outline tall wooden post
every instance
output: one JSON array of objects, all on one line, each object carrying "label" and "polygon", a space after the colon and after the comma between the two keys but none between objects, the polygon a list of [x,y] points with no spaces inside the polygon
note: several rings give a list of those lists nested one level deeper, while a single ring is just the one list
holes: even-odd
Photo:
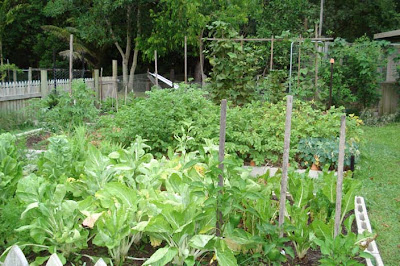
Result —
[{"label": "tall wooden post", "polygon": [[[224,99],[221,101],[220,122],[220,127],[219,148],[219,168],[222,172],[219,176],[219,178],[218,185],[221,190],[224,185],[224,179],[223,175],[224,165],[223,163],[224,159],[225,146],[226,128],[226,119],[227,105],[227,101],[228,100]],[[223,222],[222,212],[219,210],[217,212],[217,216],[216,235],[220,237],[220,233]],[[220,190],[218,195],[222,195],[222,191]],[[218,208],[218,201],[217,203],[217,210]]]},{"label": "tall wooden post", "polygon": [[42,70],[40,71],[41,75],[41,81],[40,85],[41,91],[41,97],[44,98],[48,95],[48,77],[47,70]]},{"label": "tall wooden post", "polygon": [[[201,38],[199,39],[200,43],[199,47],[200,51],[199,52],[200,60],[200,64],[201,80],[201,85],[204,86],[204,79],[203,81],[204,73],[204,67],[203,63],[204,65],[203,49],[203,42]],[[202,34],[201,35],[202,37]]]},{"label": "tall wooden post", "polygon": [[155,75],[156,77],[155,76],[156,87],[158,87],[158,73],[157,58],[157,50],[154,51],[155,65]]},{"label": "tall wooden post", "polygon": [[96,98],[97,99],[100,101],[100,97],[99,84],[99,69],[94,69],[93,75],[94,81],[94,87]]},{"label": "tall wooden post", "polygon": [[31,93],[32,76],[32,67],[29,67],[28,72],[28,94]]},{"label": "tall wooden post", "polygon": [[321,0],[320,7],[320,17],[319,30],[318,34],[320,38],[322,35],[323,18],[323,17],[324,1],[325,0]]},{"label": "tall wooden post", "polygon": [[341,118],[340,138],[339,143],[339,149],[338,168],[337,179],[336,196],[335,219],[334,233],[334,237],[335,237],[341,232],[340,228],[341,222],[341,214],[342,194],[343,174],[345,150],[345,133],[346,121],[346,117],[344,114]]},{"label": "tall wooden post", "polygon": [[116,101],[116,110],[118,111],[118,78],[118,64],[117,60],[113,60],[112,63],[112,68],[113,80],[114,86],[113,95]]},{"label": "tall wooden post", "polygon": [[330,77],[330,82],[329,99],[329,105],[328,109],[330,109],[332,104],[332,98],[333,82],[333,68],[334,60],[332,57],[330,60],[331,69],[330,67],[331,74]]},{"label": "tall wooden post", "polygon": [[274,48],[274,36],[272,36],[271,39],[271,47],[270,54],[271,52],[270,59],[270,71],[273,70],[273,64]]},{"label": "tall wooden post", "polygon": [[300,76],[301,64],[301,46],[302,40],[300,35],[299,49],[298,58],[298,73],[297,88],[299,88],[300,84],[300,78],[301,74]]},{"label": "tall wooden post", "polygon": [[70,86],[69,91],[70,95],[72,94],[72,90],[73,72],[73,34],[70,34],[70,43],[69,60],[69,88]]},{"label": "tall wooden post", "polygon": [[281,228],[280,237],[282,237],[283,233],[282,226],[284,222],[285,208],[287,188],[288,171],[289,155],[290,146],[291,124],[292,110],[293,100],[293,96],[289,95],[287,97],[286,120],[285,125],[284,148],[283,152],[282,173],[281,186],[280,197],[279,220],[279,227]]},{"label": "tall wooden post", "polygon": [[184,43],[184,80],[186,84],[188,80],[187,77],[187,36],[185,36]]}]

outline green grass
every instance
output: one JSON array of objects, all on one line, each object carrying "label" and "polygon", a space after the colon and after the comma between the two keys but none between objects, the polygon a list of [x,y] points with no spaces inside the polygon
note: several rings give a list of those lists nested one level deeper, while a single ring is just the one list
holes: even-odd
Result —
[{"label": "green grass", "polygon": [[383,261],[387,265],[400,265],[400,124],[392,124],[382,127],[365,127],[365,142],[361,148],[361,159],[359,163],[354,177],[362,181],[362,188],[360,194],[365,198],[369,216],[374,233],[378,234],[377,242]]}]

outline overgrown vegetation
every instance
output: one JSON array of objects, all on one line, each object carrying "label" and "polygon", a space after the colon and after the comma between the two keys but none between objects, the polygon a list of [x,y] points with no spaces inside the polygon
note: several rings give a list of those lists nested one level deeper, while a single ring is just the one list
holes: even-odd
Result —
[{"label": "overgrown vegetation", "polygon": [[[195,138],[188,144],[188,148],[191,152],[200,148],[204,138],[218,140],[219,133],[219,106],[208,100],[203,91],[194,88],[186,89],[182,88],[178,90],[154,90],[148,93],[148,98],[142,98],[134,99],[131,105],[122,107],[119,112],[109,116],[103,116],[100,121],[101,126],[100,133],[107,139],[129,146],[138,134],[147,140],[152,149],[152,153],[159,157],[167,152],[169,147],[176,147],[180,139],[175,137],[183,132]],[[276,164],[280,162],[282,154],[285,114],[286,103],[282,99],[275,104],[264,102],[254,102],[241,106],[235,106],[230,102],[227,114],[227,120],[226,147],[229,152],[238,154],[240,158],[247,161],[253,160],[258,164],[269,162]],[[301,139],[309,137],[321,138],[339,137],[340,117],[343,113],[343,108],[333,108],[326,112],[315,109],[308,102],[295,101],[292,122],[291,152],[290,157],[293,162],[298,151],[298,144]],[[347,123],[347,136],[350,141],[359,142],[362,138],[362,131],[359,126],[362,122],[355,116],[349,116]]]},{"label": "overgrown vegetation", "polygon": [[82,124],[96,121],[99,112],[95,105],[96,101],[94,91],[86,86],[85,83],[79,81],[73,83],[71,96],[67,91],[63,90],[56,92],[51,92],[46,98],[32,101],[30,106],[30,110],[35,113],[40,124],[40,125],[53,132],[69,131]]},{"label": "overgrown vegetation", "polygon": [[[336,265],[345,262],[359,265],[355,259],[368,256],[356,242],[370,235],[357,236],[349,230],[354,218],[354,214],[345,219],[354,207],[354,196],[360,186],[359,182],[349,177],[344,178],[344,192],[341,219],[348,231],[333,240],[333,225],[336,179],[334,173],[324,173],[318,181],[291,171],[288,186],[292,199],[287,202],[287,223],[283,229],[287,237],[280,238],[277,223],[278,202],[272,196],[272,190],[279,195],[280,175],[270,178],[266,175],[257,178],[251,177],[235,155],[226,154],[223,174],[226,183],[219,194],[218,177],[223,172],[219,169],[218,146],[208,139],[196,152],[188,152],[186,148],[193,138],[181,133],[177,149],[168,151],[168,158],[155,159],[147,152],[150,147],[139,137],[126,149],[119,148],[106,155],[87,141],[84,128],[78,128],[74,136],[68,137],[61,135],[52,137],[47,151],[38,158],[37,171],[23,173],[17,171],[19,178],[9,187],[16,196],[14,204],[23,208],[20,223],[13,225],[17,232],[29,231],[29,238],[18,244],[35,245],[33,251],[39,253],[35,263],[42,264],[51,253],[57,252],[64,262],[84,250],[91,238],[93,245],[107,248],[110,259],[117,265],[122,265],[133,246],[139,247],[150,242],[157,250],[143,265],[165,265],[170,262],[176,265],[192,265],[203,260],[204,255],[221,265],[237,265],[245,261],[249,264],[258,265],[262,263],[278,265],[284,262],[291,263],[306,256],[309,249],[322,250],[321,263],[329,262]],[[217,211],[221,209],[224,222],[220,236],[215,236]],[[9,217],[0,216],[2,226],[7,225]],[[348,246],[337,253],[337,246]],[[0,142],[1,147],[14,144]],[[7,239],[5,245],[13,243]],[[285,254],[280,252],[281,248],[285,249]],[[0,138],[9,138],[6,134]]]}]

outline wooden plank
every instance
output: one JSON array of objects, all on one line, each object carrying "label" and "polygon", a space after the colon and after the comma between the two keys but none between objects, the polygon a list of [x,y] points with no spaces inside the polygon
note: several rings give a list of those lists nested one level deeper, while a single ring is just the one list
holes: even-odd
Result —
[{"label": "wooden plank", "polygon": [[[239,38],[203,38],[203,40],[212,41],[251,41],[270,41],[273,39],[269,38],[249,38],[245,39]],[[333,38],[311,38],[308,40],[315,41],[331,41],[335,39]],[[274,39],[274,41],[291,41],[288,39]]]},{"label": "wooden plank", "polygon": [[42,97],[42,94],[40,93],[30,93],[32,94],[16,95],[6,96],[0,97],[0,102],[5,102],[10,101],[21,100],[25,99],[38,98]]},{"label": "wooden plank", "polygon": [[385,32],[374,34],[373,38],[376,39],[380,39],[392,37],[396,37],[399,36],[400,38],[400,29],[398,30],[396,30]]},{"label": "wooden plank", "polygon": [[[227,101],[228,100],[224,99],[221,101],[220,122],[220,126],[219,147],[219,168],[222,172],[219,176],[218,186],[220,187],[220,197],[222,194],[222,188],[224,185],[224,179],[223,175],[224,167],[223,161],[224,161],[225,146],[226,128],[226,119],[227,105]],[[218,208],[218,204],[217,207],[217,214],[216,235],[220,236],[222,225],[223,227],[223,218],[222,213]]]},{"label": "wooden plank", "polygon": [[11,249],[6,258],[3,264],[3,266],[29,266],[29,264],[20,248],[16,245],[13,245]]},{"label": "wooden plank", "polygon": [[[287,99],[286,118],[285,125],[284,148],[283,152],[282,173],[281,186],[280,197],[279,220],[279,226],[281,229],[284,222],[284,217],[286,209],[286,200],[287,186],[288,172],[289,154],[290,146],[291,124],[292,110],[293,100],[293,96],[288,94]],[[283,235],[283,230],[280,231],[280,237],[284,236]]]},{"label": "wooden plank", "polygon": [[340,136],[339,143],[338,169],[337,180],[336,195],[335,218],[334,233],[334,237],[336,237],[341,231],[341,214],[342,194],[343,174],[345,150],[345,133],[346,121],[346,117],[344,114],[341,118]]},{"label": "wooden plank", "polygon": [[57,253],[56,255],[55,253],[51,255],[47,263],[46,262],[46,266],[63,266],[63,264],[57,255]]}]

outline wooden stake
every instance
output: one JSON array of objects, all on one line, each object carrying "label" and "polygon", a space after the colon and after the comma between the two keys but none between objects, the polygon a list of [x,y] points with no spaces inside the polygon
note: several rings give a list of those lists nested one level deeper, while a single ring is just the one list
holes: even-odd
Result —
[{"label": "wooden stake", "polygon": [[155,72],[156,78],[155,80],[157,88],[158,86],[158,74],[157,59],[157,50],[154,51],[155,63]]},{"label": "wooden stake", "polygon": [[186,84],[188,80],[187,79],[187,36],[185,36],[184,41],[184,80]]},{"label": "wooden stake", "polygon": [[31,92],[32,76],[32,67],[29,67],[28,72],[28,94],[32,93]]},{"label": "wooden stake", "polygon": [[298,73],[297,88],[299,88],[300,84],[300,77],[301,61],[301,36],[300,37],[299,47],[298,60]]},{"label": "wooden stake", "polygon": [[[224,167],[223,161],[224,159],[225,142],[226,132],[226,119],[227,105],[227,101],[228,100],[224,99],[221,102],[220,123],[220,127],[219,148],[219,168],[223,173]],[[220,237],[220,231],[223,224],[223,221],[222,212],[218,210],[218,204],[217,207],[217,216],[216,235]],[[223,174],[219,174],[219,180],[218,185],[221,189],[224,185],[224,181]],[[222,192],[220,189],[220,194],[221,196]]]},{"label": "wooden stake", "polygon": [[344,114],[341,118],[340,138],[339,143],[339,147],[338,170],[337,178],[336,197],[335,218],[334,237],[335,237],[341,232],[340,227],[341,229],[341,212],[342,194],[343,174],[345,150],[345,133],[346,121],[346,117]]},{"label": "wooden stake", "polygon": [[271,49],[270,54],[271,52],[270,59],[270,71],[273,70],[273,64],[274,48],[274,36],[272,36],[271,39]]},{"label": "wooden stake", "polygon": [[73,34],[70,34],[70,43],[69,60],[69,80],[70,90],[69,92],[71,96],[72,94],[72,89],[73,71]]},{"label": "wooden stake", "polygon": [[288,172],[289,154],[290,144],[291,124],[292,110],[293,100],[293,96],[289,95],[287,97],[286,120],[285,125],[284,148],[283,153],[282,174],[281,187],[280,198],[279,221],[279,227],[281,228],[280,237],[282,237],[283,233],[282,226],[284,222],[284,218],[286,209],[285,208],[286,198],[287,186]]},{"label": "wooden stake", "polygon": [[200,51],[199,50],[200,58],[200,63],[201,79],[201,83],[202,87],[204,86],[204,82],[203,78],[204,74],[204,67],[203,63],[204,65],[203,49],[203,42],[201,37],[203,36],[203,32],[202,31],[200,38],[200,43],[199,47]]},{"label": "wooden stake", "polygon": [[103,83],[102,85],[103,72],[103,68],[100,69],[100,73],[99,88],[100,102],[100,106],[101,108],[101,103],[103,99],[103,91],[102,87]]},{"label": "wooden stake", "polygon": [[118,93],[117,95],[118,89],[118,80],[117,82],[118,74],[118,64],[117,60],[113,60],[112,63],[112,67],[113,81],[114,85],[113,94],[115,94],[110,97],[115,98],[116,102],[116,109],[118,112]]}]

